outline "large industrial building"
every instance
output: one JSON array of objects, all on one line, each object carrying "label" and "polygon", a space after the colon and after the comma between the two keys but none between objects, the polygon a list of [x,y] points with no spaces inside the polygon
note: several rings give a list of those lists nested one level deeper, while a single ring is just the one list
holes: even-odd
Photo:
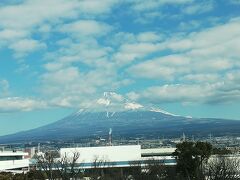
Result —
[{"label": "large industrial building", "polygon": [[124,146],[112,146],[92,147],[88,147],[66,148],[60,148],[60,158],[66,157],[70,159],[73,158],[74,154],[78,153],[80,156],[75,163],[79,164],[79,167],[86,168],[92,168],[96,166],[103,167],[128,167],[134,165],[142,165],[146,163],[150,160],[158,160],[166,165],[175,165],[176,163],[175,158],[171,155],[175,150],[175,148],[168,148],[146,149],[141,149],[141,145],[128,145]]},{"label": "large industrial building", "polygon": [[[175,159],[171,155],[175,150],[175,148],[167,148],[145,149],[141,149],[141,145],[125,145],[121,146],[112,146],[90,147],[63,148],[60,149],[60,159],[65,157],[70,160],[72,159],[75,153],[77,153],[80,155],[76,162],[77,168],[90,169],[96,166],[100,168],[115,167],[129,167],[135,165],[135,166],[144,165],[147,161],[151,159],[151,160],[155,159],[160,161],[166,165],[175,165],[176,163]],[[2,150],[0,153],[0,171],[19,172],[28,171],[29,167],[29,161],[30,155],[28,152],[16,151],[6,151]],[[33,166],[36,162],[34,160]]]}]

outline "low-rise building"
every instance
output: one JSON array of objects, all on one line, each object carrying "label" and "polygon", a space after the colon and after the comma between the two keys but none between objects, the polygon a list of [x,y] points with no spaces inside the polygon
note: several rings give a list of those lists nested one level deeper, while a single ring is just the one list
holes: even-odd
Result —
[{"label": "low-rise building", "polygon": [[21,172],[26,170],[27,171],[29,167],[29,159],[25,159],[25,155],[26,157],[28,154],[28,153],[20,151],[0,151],[0,171],[21,171]]}]

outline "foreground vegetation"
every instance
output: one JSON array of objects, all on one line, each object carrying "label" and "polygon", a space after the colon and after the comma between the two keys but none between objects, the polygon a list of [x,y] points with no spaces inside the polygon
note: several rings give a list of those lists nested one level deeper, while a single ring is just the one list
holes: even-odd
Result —
[{"label": "foreground vegetation", "polygon": [[47,153],[43,156],[37,157],[37,164],[36,169],[30,170],[27,174],[22,174],[0,173],[0,180],[31,180],[36,179],[43,180],[47,179],[52,180],[75,180],[79,179],[102,180],[240,180],[240,161],[235,156],[229,155],[230,151],[213,148],[212,145],[206,142],[183,142],[176,145],[176,150],[172,155],[176,157],[177,165],[175,166],[165,166],[161,161],[150,159],[143,165],[142,162],[135,162],[130,164],[130,167],[124,168],[115,168],[110,164],[108,164],[103,160],[96,159],[93,165],[92,169],[86,170],[76,168],[77,166],[76,162],[80,155],[75,153],[73,158],[71,159],[64,157],[56,161],[55,154],[51,153]]}]

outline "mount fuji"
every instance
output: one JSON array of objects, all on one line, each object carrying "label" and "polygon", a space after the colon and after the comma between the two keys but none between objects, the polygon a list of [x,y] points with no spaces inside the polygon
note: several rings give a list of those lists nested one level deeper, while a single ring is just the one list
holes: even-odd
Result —
[{"label": "mount fuji", "polygon": [[34,129],[0,137],[0,143],[19,142],[58,140],[73,140],[77,138],[100,136],[104,136],[108,134],[108,129],[113,128],[114,136],[125,137],[158,137],[163,135],[166,136],[179,136],[183,133],[190,135],[199,135],[201,136],[211,134],[222,136],[225,135],[240,135],[240,121],[236,120],[231,120],[207,118],[195,118],[188,116],[186,117],[173,114],[157,108],[145,107],[143,105],[130,101],[115,93],[110,92],[106,93],[105,92],[103,97],[97,100],[91,108],[82,109],[62,119],[50,124]]}]

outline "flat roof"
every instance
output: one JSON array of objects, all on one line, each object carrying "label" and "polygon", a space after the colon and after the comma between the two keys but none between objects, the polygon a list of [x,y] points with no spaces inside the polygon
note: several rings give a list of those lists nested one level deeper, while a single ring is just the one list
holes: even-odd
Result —
[{"label": "flat roof", "polygon": [[27,152],[17,151],[16,152],[10,151],[0,151],[0,156],[25,156],[29,154]]},{"label": "flat roof", "polygon": [[161,154],[172,153],[177,149],[175,148],[154,148],[150,149],[141,149],[141,153],[144,154]]},{"label": "flat roof", "polygon": [[93,162],[97,160],[103,160],[108,162],[123,161],[130,161],[137,160],[141,159],[141,146],[139,145],[126,145],[122,146],[109,146],[91,147],[87,147],[67,148],[62,148],[60,149],[60,153],[61,157],[65,156],[71,157],[73,156],[75,152],[80,154],[80,156],[78,162],[83,161],[88,163]]}]

